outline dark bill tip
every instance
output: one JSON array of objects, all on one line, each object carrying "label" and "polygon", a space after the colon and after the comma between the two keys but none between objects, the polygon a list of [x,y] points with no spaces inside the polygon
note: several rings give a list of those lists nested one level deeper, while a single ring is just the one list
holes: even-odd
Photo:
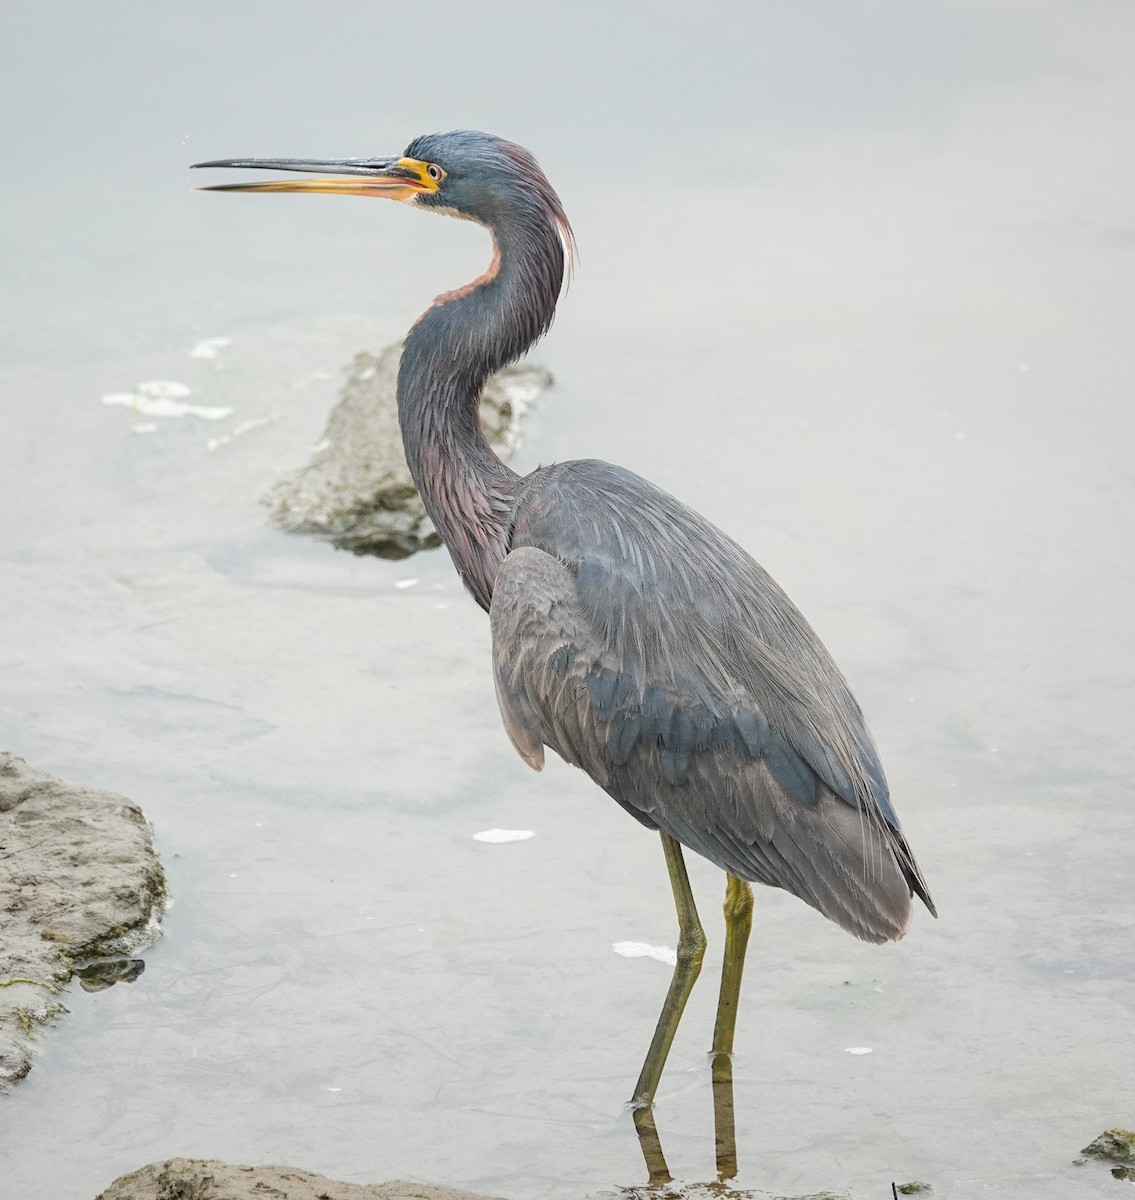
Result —
[{"label": "dark bill tip", "polygon": [[191,164],[191,169],[256,169],[316,173],[321,174],[331,172],[341,175],[352,175],[365,176],[381,174],[390,174],[392,170],[397,170],[398,157],[358,158],[331,160],[248,158],[213,160]]}]

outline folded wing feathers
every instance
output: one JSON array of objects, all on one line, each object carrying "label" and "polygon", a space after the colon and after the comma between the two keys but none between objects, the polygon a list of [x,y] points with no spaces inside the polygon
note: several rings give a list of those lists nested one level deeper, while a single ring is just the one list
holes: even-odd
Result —
[{"label": "folded wing feathers", "polygon": [[[683,628],[683,644],[695,646],[691,656],[731,687],[731,695],[714,694],[699,680],[682,680],[669,652],[667,616],[609,627],[600,621],[621,608],[609,602],[611,589],[631,586],[624,576],[614,580],[595,562],[584,572],[594,604],[581,599],[574,573],[554,557],[530,546],[513,550],[498,575],[491,611],[498,698],[506,728],[522,757],[535,766],[537,739],[586,771],[626,809],[649,827],[661,828],[734,875],[789,889],[858,937],[879,942],[901,936],[908,920],[910,889],[929,900],[904,838],[876,801],[879,767],[849,735],[834,746],[815,726],[815,715],[845,697],[812,696],[812,703],[787,701],[789,712],[763,711],[743,681],[731,677],[728,645],[700,614]],[[733,639],[746,644],[740,661],[753,662],[773,680],[773,695],[791,668],[745,634],[733,632]],[[798,732],[793,742],[777,730],[787,725]]]}]

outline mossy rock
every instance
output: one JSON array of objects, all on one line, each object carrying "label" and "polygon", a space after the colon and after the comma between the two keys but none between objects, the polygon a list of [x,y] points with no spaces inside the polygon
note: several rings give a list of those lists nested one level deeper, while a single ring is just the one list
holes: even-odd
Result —
[{"label": "mossy rock", "polygon": [[1135,1163],[1135,1132],[1119,1128],[1113,1128],[1103,1132],[1081,1151],[1082,1154],[1100,1159],[1122,1163]]},{"label": "mossy rock", "polygon": [[96,1200],[268,1200],[273,1197],[290,1200],[494,1200],[437,1185],[398,1181],[379,1184],[357,1184],[338,1181],[297,1168],[270,1165],[260,1166],[233,1165],[218,1161],[178,1158],[150,1164],[115,1180]]},{"label": "mossy rock", "polygon": [[[441,544],[414,484],[403,451],[397,411],[396,388],[402,344],[394,344],[375,354],[359,353],[349,367],[340,400],[330,414],[323,438],[309,463],[273,487],[262,501],[272,509],[272,520],[279,528],[329,541],[338,548],[395,560]],[[518,445],[521,420],[529,404],[552,383],[551,374],[543,367],[525,363],[505,367],[486,382],[480,405],[480,426],[494,453],[506,461]]]}]

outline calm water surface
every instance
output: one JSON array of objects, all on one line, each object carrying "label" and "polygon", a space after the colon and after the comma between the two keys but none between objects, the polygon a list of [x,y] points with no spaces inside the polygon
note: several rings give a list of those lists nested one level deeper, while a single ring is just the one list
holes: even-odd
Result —
[{"label": "calm water surface", "polygon": [[[0,353],[0,745],[67,779],[127,793],[152,818],[175,903],[141,980],[91,995],[75,989],[30,1078],[0,1106],[0,1194],[27,1200],[88,1200],[120,1172],[172,1154],[294,1164],[352,1181],[424,1178],[520,1199],[578,1200],[645,1179],[624,1108],[668,981],[664,964],[611,951],[622,939],[673,945],[674,920],[658,843],[566,766],[529,774],[499,728],[487,663],[488,627],[439,552],[398,564],[353,558],[267,530],[257,497],[310,452],[350,356],[398,337],[434,294],[480,272],[489,250],[476,227],[341,198],[204,196],[190,191],[189,161],[238,154],[326,156],[396,152],[421,131],[467,125],[499,131],[536,149],[574,218],[583,258],[553,333],[537,352],[560,382],[531,420],[518,465],[596,454],[641,471],[703,511],[757,554],[809,615],[853,682],[880,742],[899,808],[941,908],[895,948],[862,947],[789,896],[760,891],[736,1062],[741,1187],[886,1200],[891,1180],[929,1179],[940,1197],[1060,1198],[1111,1194],[1105,1170],[1069,1162],[1104,1127],[1135,1124],[1131,1017],[1135,990],[1132,389],[1132,12],[1108,3],[784,3],[753,6],[249,4],[11,6],[0,19],[8,178],[0,193],[4,317]],[[720,942],[721,875],[700,861],[691,870],[712,945],[655,1108],[672,1171],[687,1182],[713,1178],[708,1049]],[[152,378],[187,383],[197,403],[234,409],[224,422],[141,417],[98,400]],[[535,831],[524,843],[483,845],[472,834],[494,826]],[[215,360],[189,356],[205,337],[231,338]],[[208,442],[262,417],[270,421],[210,450]]]}]

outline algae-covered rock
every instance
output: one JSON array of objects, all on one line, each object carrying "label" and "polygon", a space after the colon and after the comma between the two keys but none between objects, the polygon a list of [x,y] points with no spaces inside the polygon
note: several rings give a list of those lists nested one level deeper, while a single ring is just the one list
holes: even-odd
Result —
[{"label": "algae-covered rock", "polygon": [[192,1160],[177,1158],[148,1165],[114,1181],[96,1200],[264,1200],[270,1196],[281,1200],[494,1200],[488,1197],[435,1185],[397,1181],[373,1185],[364,1185],[340,1182],[296,1168],[280,1166],[238,1166],[212,1160]]},{"label": "algae-covered rock", "polygon": [[933,1190],[930,1184],[922,1181],[915,1180],[902,1184],[895,1185],[896,1194],[907,1195],[922,1194],[931,1192]]},{"label": "algae-covered rock", "polygon": [[1121,1163],[1135,1163],[1135,1132],[1119,1128],[1113,1128],[1103,1132],[1080,1152],[1084,1155]]},{"label": "algae-covered rock", "polygon": [[774,1200],[848,1200],[847,1196],[842,1194],[838,1195],[830,1192],[824,1192],[811,1194],[804,1196],[793,1196],[795,1197],[781,1196],[775,1197]]},{"label": "algae-covered rock", "polygon": [[848,1194],[826,1191],[804,1195],[771,1195],[766,1191],[734,1188],[718,1180],[710,1182],[671,1182],[660,1185],[631,1186],[623,1188],[618,1192],[617,1200],[849,1200]]},{"label": "algae-covered rock", "polygon": [[[270,489],[263,502],[271,508],[273,522],[285,531],[303,533],[327,540],[339,548],[396,560],[441,543],[425,512],[404,458],[396,404],[396,386],[401,344],[395,344],[376,354],[360,353],[349,368],[340,401],[331,412],[323,438],[310,463]],[[517,446],[521,418],[530,403],[552,383],[551,373],[539,366],[520,364],[506,367],[487,382],[482,395],[480,415],[483,433],[498,456],[506,460]]]},{"label": "algae-covered rock", "polygon": [[66,1011],[58,996],[73,974],[97,959],[104,979],[115,973],[109,964],[124,960],[134,965],[119,971],[120,978],[135,977],[141,968],[130,956],[155,941],[165,897],[165,880],[153,847],[149,827],[139,807],[120,796],[71,786],[29,768],[23,760],[0,751],[0,1094],[30,1071],[36,1031]]}]

